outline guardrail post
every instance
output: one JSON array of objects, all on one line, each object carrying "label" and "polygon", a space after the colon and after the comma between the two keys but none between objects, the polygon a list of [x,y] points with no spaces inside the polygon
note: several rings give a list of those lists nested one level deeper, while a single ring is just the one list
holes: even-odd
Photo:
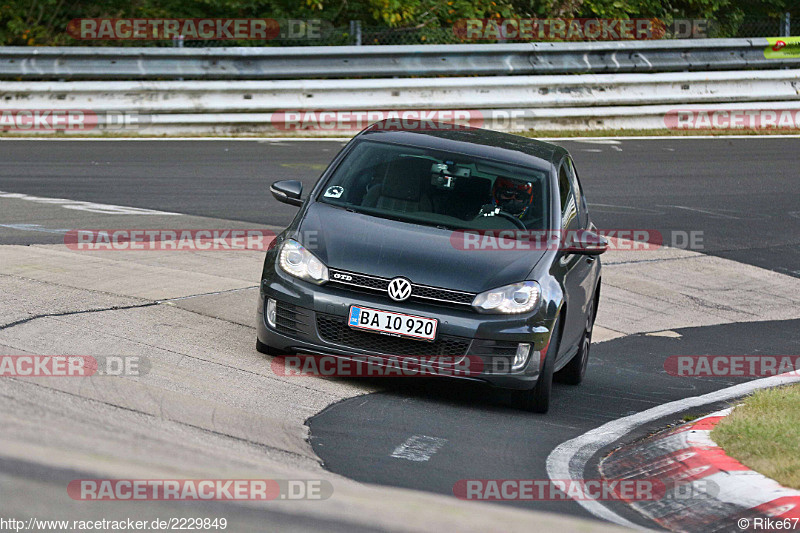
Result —
[{"label": "guardrail post", "polygon": [[361,27],[361,20],[350,20],[350,34],[353,39],[353,44],[357,46],[362,46]]},{"label": "guardrail post", "polygon": [[[184,46],[184,35],[180,35],[178,36],[174,36],[172,40],[173,43],[173,47],[178,48],[183,48]],[[183,81],[184,77],[178,77],[177,80],[179,81]]]}]

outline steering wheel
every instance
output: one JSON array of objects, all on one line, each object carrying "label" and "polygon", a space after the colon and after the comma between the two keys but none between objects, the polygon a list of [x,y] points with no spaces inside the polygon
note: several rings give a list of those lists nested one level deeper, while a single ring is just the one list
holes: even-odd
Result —
[{"label": "steering wheel", "polygon": [[495,214],[499,215],[513,222],[518,228],[523,230],[527,230],[527,228],[523,222],[519,219],[510,214],[505,212],[501,210]]}]

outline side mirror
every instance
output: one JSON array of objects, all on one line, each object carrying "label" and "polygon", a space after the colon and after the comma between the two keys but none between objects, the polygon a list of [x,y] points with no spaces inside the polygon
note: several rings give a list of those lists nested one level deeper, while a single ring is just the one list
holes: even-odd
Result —
[{"label": "side mirror", "polygon": [[303,187],[302,182],[295,180],[284,180],[275,182],[270,187],[270,191],[274,197],[274,198],[283,203],[295,206],[301,206],[303,202],[301,198]]},{"label": "side mirror", "polygon": [[609,245],[607,240],[602,236],[591,230],[568,231],[567,233],[563,250],[568,253],[594,256],[599,255],[607,251]]}]

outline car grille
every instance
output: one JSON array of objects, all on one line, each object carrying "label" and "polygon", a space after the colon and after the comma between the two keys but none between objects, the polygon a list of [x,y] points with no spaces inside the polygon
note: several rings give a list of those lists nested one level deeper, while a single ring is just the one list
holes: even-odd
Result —
[{"label": "car grille", "polygon": [[317,313],[317,327],[320,338],[330,343],[379,354],[392,355],[441,356],[463,356],[467,354],[471,339],[462,337],[442,335],[432,342],[426,342],[354,330],[348,327],[345,318],[340,316]]},{"label": "car grille", "polygon": [[[329,269],[329,280],[331,284],[351,289],[381,292],[388,298],[387,288],[392,279],[373,276],[335,269]],[[466,306],[470,306],[476,295],[475,293],[434,287],[412,283],[412,293],[410,299]]]}]

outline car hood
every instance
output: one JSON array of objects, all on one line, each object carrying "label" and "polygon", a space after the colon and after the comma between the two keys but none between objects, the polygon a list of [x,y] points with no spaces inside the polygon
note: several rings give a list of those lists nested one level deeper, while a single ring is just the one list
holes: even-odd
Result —
[{"label": "car hood", "polygon": [[387,278],[401,276],[419,284],[477,293],[504,285],[525,280],[545,252],[541,250],[463,250],[452,243],[453,231],[366,215],[316,202],[310,205],[298,228],[301,242],[330,267]]}]

